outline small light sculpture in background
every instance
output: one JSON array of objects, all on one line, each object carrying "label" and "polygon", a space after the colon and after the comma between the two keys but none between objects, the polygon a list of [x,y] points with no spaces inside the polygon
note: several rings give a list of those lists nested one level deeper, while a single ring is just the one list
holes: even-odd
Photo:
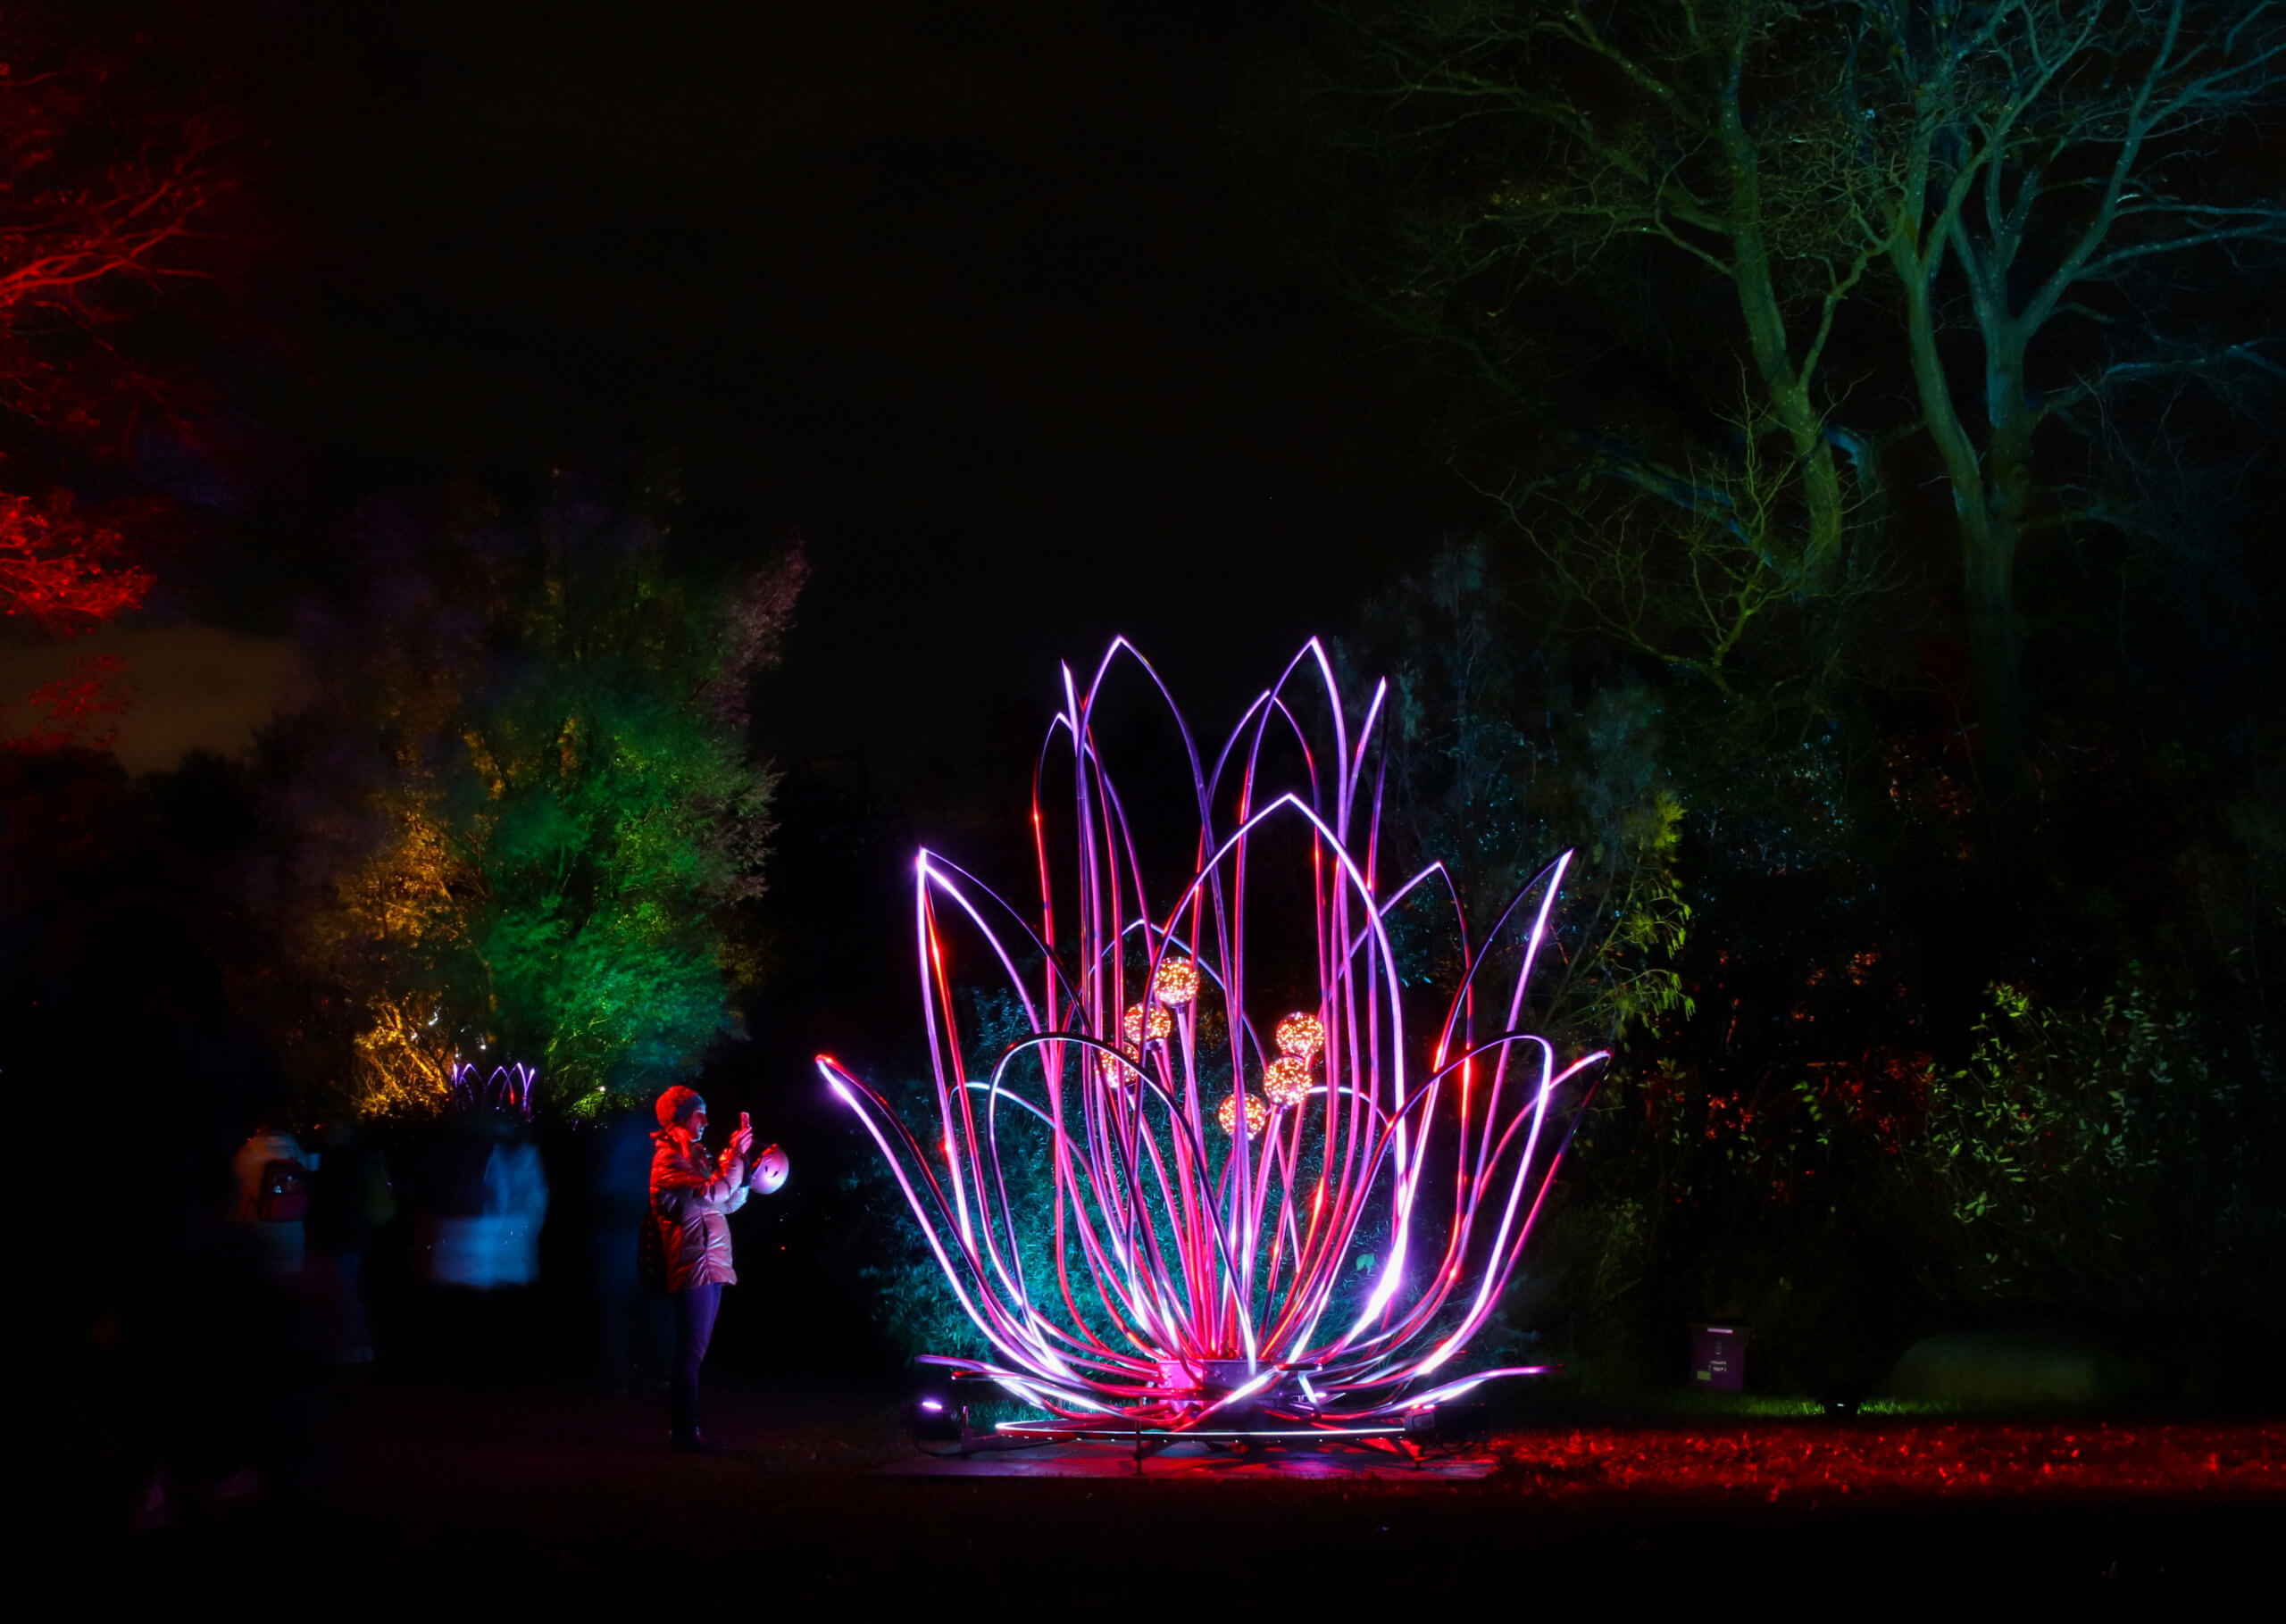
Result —
[{"label": "small light sculpture in background", "polygon": [[[1559,1063],[1551,1044],[1523,1028],[1528,990],[1570,856],[1550,862],[1483,931],[1472,930],[1441,864],[1389,886],[1376,873],[1384,684],[1353,714],[1314,640],[1253,704],[1217,754],[1205,756],[1177,713],[1198,822],[1193,871],[1154,899],[1096,728],[1099,696],[1123,660],[1165,686],[1122,639],[1082,688],[1068,668],[1031,806],[1040,901],[1022,910],[927,850],[915,859],[917,947],[937,1122],[916,1133],[883,1095],[828,1055],[816,1063],[886,1158],[960,1304],[992,1351],[989,1357],[923,1356],[1047,1410],[1064,1429],[1168,1434],[1244,1425],[1381,1436],[1491,1378],[1539,1372],[1539,1365],[1453,1373],[1511,1279],[1568,1140],[1583,1091],[1566,1087],[1604,1054]],[[972,1074],[948,965],[997,965],[1025,1018],[1018,1039]],[[1416,917],[1405,933],[1426,963],[1454,964],[1440,1021],[1418,1027],[1421,966],[1401,962],[1391,915],[1404,906],[1448,922],[1450,951],[1437,950]],[[1247,1009],[1258,984],[1314,966],[1315,1008],[1285,1014],[1264,1038]],[[1061,771],[1070,786],[1069,868],[1052,861],[1047,786]],[[1045,1137],[1037,1187],[1011,1181],[1005,1152],[1022,1132]],[[1249,900],[1252,876],[1288,862],[1302,864],[1301,882]],[[952,952],[955,930],[983,951]]]},{"label": "small light sculpture in background", "polygon": [[509,1111],[529,1120],[533,1116],[538,1072],[521,1063],[495,1067],[488,1078],[484,1078],[475,1063],[455,1062],[448,1073],[453,1102],[459,1106],[491,1111]]}]

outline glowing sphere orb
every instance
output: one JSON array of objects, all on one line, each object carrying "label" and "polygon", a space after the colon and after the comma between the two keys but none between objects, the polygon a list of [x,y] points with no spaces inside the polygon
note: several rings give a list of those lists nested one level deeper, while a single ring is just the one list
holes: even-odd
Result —
[{"label": "glowing sphere orb", "polygon": [[1105,1086],[1117,1087],[1132,1082],[1142,1060],[1141,1049],[1136,1044],[1127,1043],[1120,1045],[1120,1054],[1124,1059],[1104,1051],[1096,1051],[1097,1070],[1100,1079]]},{"label": "glowing sphere orb", "polygon": [[1273,1104],[1281,1108],[1297,1105],[1306,1097],[1312,1084],[1312,1070],[1307,1060],[1299,1055],[1289,1054],[1270,1062],[1263,1075],[1263,1091]]},{"label": "glowing sphere orb", "polygon": [[1180,1006],[1187,1004],[1196,997],[1199,988],[1199,971],[1190,960],[1170,957],[1162,961],[1154,979],[1153,990],[1157,1000],[1168,1005]]},{"label": "glowing sphere orb", "polygon": [[[1249,1093],[1244,1095],[1247,1131],[1250,1137],[1260,1135],[1268,1126],[1272,1111],[1268,1103],[1261,1095]],[[1217,1120],[1223,1131],[1235,1137],[1237,1130],[1237,1111],[1240,1095],[1234,1093],[1223,1100],[1217,1112]]]},{"label": "glowing sphere orb", "polygon": [[772,1145],[761,1151],[755,1160],[751,1178],[752,1187],[758,1193],[765,1195],[774,1193],[784,1185],[790,1170],[788,1158],[780,1146]]},{"label": "glowing sphere orb", "polygon": [[1285,1054],[1311,1058],[1322,1051],[1325,1042],[1325,1029],[1319,1018],[1312,1013],[1297,1012],[1281,1018],[1274,1030],[1274,1038],[1278,1048]]},{"label": "glowing sphere orb", "polygon": [[1130,1045],[1164,1040],[1173,1029],[1173,1015],[1164,1007],[1155,1004],[1148,1011],[1147,1026],[1145,1005],[1136,1004],[1125,1011],[1122,1024],[1122,1037]]}]

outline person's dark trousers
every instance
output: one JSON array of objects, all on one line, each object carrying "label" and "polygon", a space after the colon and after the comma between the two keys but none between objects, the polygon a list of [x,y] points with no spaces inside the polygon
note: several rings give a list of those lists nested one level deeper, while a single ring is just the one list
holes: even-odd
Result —
[{"label": "person's dark trousers", "polygon": [[676,1294],[678,1343],[669,1394],[671,1442],[679,1446],[689,1447],[698,1442],[697,1407],[700,1373],[720,1305],[722,1285],[718,1283],[690,1287]]}]

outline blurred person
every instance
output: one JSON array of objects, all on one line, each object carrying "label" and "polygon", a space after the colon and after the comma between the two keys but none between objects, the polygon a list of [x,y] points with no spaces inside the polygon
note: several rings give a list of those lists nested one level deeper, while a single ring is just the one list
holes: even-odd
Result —
[{"label": "blurred person", "polygon": [[674,1086],[659,1096],[649,1186],[651,1217],[660,1245],[665,1287],[675,1306],[677,1347],[669,1388],[670,1448],[684,1453],[713,1452],[721,1446],[706,1438],[698,1426],[698,1384],[724,1286],[737,1283],[727,1217],[746,1204],[755,1134],[745,1118],[719,1158],[711,1155],[703,1144],[708,1123],[705,1101],[688,1087]]},{"label": "blurred person", "polygon": [[237,1191],[232,1217],[256,1238],[270,1272],[281,1278],[297,1278],[304,1270],[307,1245],[305,1222],[312,1179],[305,1152],[294,1135],[273,1119],[264,1119],[232,1156],[231,1170]]},{"label": "blurred person", "polygon": [[[655,1148],[649,1121],[631,1112],[605,1120],[594,1134],[584,1136],[588,1234],[598,1378],[606,1391],[624,1392],[640,1383],[662,1383],[671,1366],[672,1336],[655,1232],[650,1229],[649,1171]],[[647,1249],[628,1244],[648,1238],[652,1270],[640,1262]]]},{"label": "blurred person", "polygon": [[318,1337],[305,1301],[305,1276],[281,1267],[280,1229],[300,1240],[301,1219],[279,1217],[280,1188],[292,1183],[272,1163],[300,1159],[294,1137],[264,1128],[226,1154],[227,1138],[182,1159],[179,1208],[156,1230],[126,1295],[120,1332],[123,1392],[121,1462],[135,1487],[129,1526],[145,1530],[165,1527],[185,1510],[200,1516],[279,1487],[293,1489],[313,1465],[323,1394],[317,1370]]},{"label": "blurred person", "polygon": [[440,1283],[469,1287],[482,1291],[535,1284],[538,1272],[538,1241],[549,1203],[549,1190],[539,1150],[524,1135],[522,1125],[512,1116],[494,1114],[474,1118],[478,1134],[488,1141],[477,1188],[478,1210],[472,1214],[440,1216],[430,1264],[432,1278]]},{"label": "blurred person", "polygon": [[538,1275],[538,1243],[551,1196],[541,1155],[520,1112],[482,1108],[453,1110],[432,1125],[405,1167],[407,1205],[412,1209],[408,1330],[412,1357],[433,1374],[488,1386],[513,1383],[530,1364],[532,1353],[532,1294]]},{"label": "blurred person", "polygon": [[312,1169],[309,1206],[305,1220],[308,1270],[318,1279],[331,1359],[339,1363],[368,1363],[375,1357],[363,1287],[363,1264],[377,1229],[395,1216],[396,1200],[381,1156],[356,1131],[349,1118],[337,1117],[319,1128],[320,1150]]}]

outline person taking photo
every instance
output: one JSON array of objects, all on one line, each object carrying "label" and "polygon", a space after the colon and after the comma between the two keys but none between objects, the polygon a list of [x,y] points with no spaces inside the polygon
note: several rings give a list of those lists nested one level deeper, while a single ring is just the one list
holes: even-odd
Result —
[{"label": "person taking photo", "polygon": [[748,1171],[755,1163],[753,1127],[745,1116],[718,1159],[703,1144],[708,1123],[705,1101],[693,1089],[680,1085],[668,1088],[655,1103],[658,1123],[650,1175],[650,1219],[659,1237],[665,1286],[676,1307],[677,1349],[669,1387],[670,1448],[681,1453],[715,1453],[721,1445],[707,1439],[698,1426],[699,1378],[725,1286],[737,1283],[727,1216],[743,1207],[749,1195]]}]

